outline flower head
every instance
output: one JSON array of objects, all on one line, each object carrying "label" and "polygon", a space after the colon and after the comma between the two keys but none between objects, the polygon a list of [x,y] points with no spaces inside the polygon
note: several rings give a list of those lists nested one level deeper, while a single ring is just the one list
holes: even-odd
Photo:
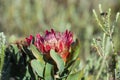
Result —
[{"label": "flower head", "polygon": [[[72,44],[73,40],[73,36],[71,32],[67,30],[66,31],[62,33],[58,32],[55,32],[52,28],[51,31],[46,31],[45,35],[43,36],[42,36],[39,34],[36,35],[34,44],[37,48],[37,49],[43,53],[44,54],[50,53],[51,48],[52,49],[56,51],[63,59],[65,62],[67,57],[68,57],[69,53],[70,45]],[[29,46],[33,38],[30,34],[30,37],[28,38],[26,38],[26,40]]]}]

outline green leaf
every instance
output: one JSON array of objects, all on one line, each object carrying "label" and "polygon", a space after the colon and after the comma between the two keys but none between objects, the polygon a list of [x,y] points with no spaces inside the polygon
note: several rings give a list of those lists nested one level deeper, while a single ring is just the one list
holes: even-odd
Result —
[{"label": "green leaf", "polygon": [[37,49],[34,45],[31,45],[30,48],[31,49],[33,54],[36,58],[37,59],[39,59],[41,63],[44,63],[43,56]]},{"label": "green leaf", "polygon": [[65,67],[64,72],[69,71],[67,70],[71,70],[70,69],[75,62],[75,60],[74,60],[70,62],[65,65]]},{"label": "green leaf", "polygon": [[12,46],[14,50],[13,51],[14,54],[17,54],[19,51],[18,47],[16,47],[18,46],[13,44],[10,46]]},{"label": "green leaf", "polygon": [[81,79],[83,76],[83,70],[81,71],[79,71],[75,73],[69,75],[67,79],[68,80],[81,80]]},{"label": "green leaf", "polygon": [[78,66],[80,63],[80,59],[78,59],[80,58],[76,59],[74,64],[72,66],[72,70],[74,70],[77,66],[78,68]]},{"label": "green leaf", "polygon": [[59,57],[61,56],[53,50],[51,50],[50,53],[50,55],[56,63],[60,74],[63,72],[64,68],[64,62],[62,58],[63,57]]},{"label": "green leaf", "polygon": [[10,50],[12,55],[14,55],[13,58],[14,56],[14,60],[17,64],[18,63],[21,56],[20,57],[21,53],[19,52],[21,52],[19,48],[18,48],[16,44],[12,44],[9,46],[9,50]]},{"label": "green leaf", "polygon": [[70,55],[69,56],[67,62],[68,63],[75,60],[79,57],[80,51],[80,43],[78,39],[76,39],[76,42],[72,44],[71,49]]},{"label": "green leaf", "polygon": [[37,60],[35,59],[31,61],[31,65],[34,71],[41,77],[43,77],[43,73],[45,65],[44,64],[39,61],[41,60]]},{"label": "green leaf", "polygon": [[46,63],[45,72],[45,80],[54,80],[53,75],[54,77],[53,69],[53,65],[52,65],[48,63]]},{"label": "green leaf", "polygon": [[69,74],[73,73],[80,63],[80,59],[79,58],[75,60],[71,66],[66,69],[69,70]]}]

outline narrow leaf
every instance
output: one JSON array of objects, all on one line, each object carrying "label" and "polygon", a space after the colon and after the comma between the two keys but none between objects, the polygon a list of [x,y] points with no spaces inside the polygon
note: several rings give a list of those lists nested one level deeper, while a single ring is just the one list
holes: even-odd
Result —
[{"label": "narrow leaf", "polygon": [[80,59],[78,59],[80,58],[76,59],[74,63],[68,68],[70,74],[73,73],[80,63]]},{"label": "narrow leaf", "polygon": [[70,57],[69,58],[70,60],[74,60],[78,58],[80,51],[80,43],[78,39],[76,39],[76,42],[72,44],[71,49]]},{"label": "narrow leaf", "polygon": [[38,60],[35,59],[31,61],[31,65],[34,71],[41,77],[43,77],[43,73],[45,65],[43,64]]},{"label": "narrow leaf", "polygon": [[51,50],[50,53],[50,55],[56,63],[60,74],[63,72],[64,68],[64,62],[62,58],[63,57],[60,57],[58,53],[57,53],[53,50]]},{"label": "narrow leaf", "polygon": [[44,63],[43,56],[36,48],[34,45],[31,45],[30,48],[31,49],[33,54],[36,58],[37,59],[38,59],[43,63]]},{"label": "narrow leaf", "polygon": [[47,62],[45,69],[45,80],[53,80],[53,75],[54,77],[53,72],[53,65],[52,65],[48,63]]},{"label": "narrow leaf", "polygon": [[79,71],[75,73],[69,75],[67,79],[68,80],[81,80],[81,79],[83,76],[83,70],[81,71]]}]

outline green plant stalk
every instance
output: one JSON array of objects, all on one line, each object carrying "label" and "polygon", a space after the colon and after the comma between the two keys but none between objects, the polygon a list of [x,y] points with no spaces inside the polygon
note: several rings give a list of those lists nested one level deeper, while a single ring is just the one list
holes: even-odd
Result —
[{"label": "green plant stalk", "polygon": [[109,74],[107,72],[107,80],[109,80]]},{"label": "green plant stalk", "polygon": [[2,71],[2,70],[4,63],[4,55],[5,57],[4,52],[5,47],[2,45],[1,50],[1,55],[0,53],[1,58],[0,56],[1,61],[0,66],[0,79],[1,77],[2,73],[1,75]]},{"label": "green plant stalk", "polygon": [[95,10],[93,8],[93,12],[95,17],[98,24],[105,33],[108,34],[106,31],[98,18],[98,17]]},{"label": "green plant stalk", "polygon": [[3,32],[0,32],[0,79],[2,75],[2,70],[4,63],[4,58],[5,54],[4,53],[6,40],[5,36]]},{"label": "green plant stalk", "polygon": [[103,55],[105,55],[105,42],[106,34],[104,32],[103,36],[102,43]]},{"label": "green plant stalk", "polygon": [[[116,55],[116,52],[115,52],[115,46],[114,45],[112,34],[114,32],[114,27],[113,28],[111,31],[110,26],[109,26],[109,38],[110,38],[111,47],[112,47],[112,53],[113,55]],[[113,80],[115,80],[116,79],[115,73],[116,72],[115,69],[112,70],[112,78],[113,78]],[[116,57],[114,57],[114,61],[115,61]],[[110,22],[108,23],[109,24]],[[108,20],[109,21],[109,19]],[[110,11],[110,10],[109,10]],[[110,15],[110,14],[109,15]],[[108,17],[109,18],[109,17]],[[113,25],[114,26],[114,25]],[[116,63],[115,63],[116,64]]]},{"label": "green plant stalk", "polygon": [[120,15],[120,13],[119,11],[116,15],[116,18],[112,26],[111,30],[111,34],[113,34],[114,30],[115,27]]},{"label": "green plant stalk", "polygon": [[97,76],[95,80],[98,80],[104,67],[106,60],[107,55],[105,55],[102,62],[101,66],[98,72]]},{"label": "green plant stalk", "polygon": [[101,52],[98,47],[99,47],[94,39],[94,46],[98,54],[98,56],[99,54],[101,58],[103,55]]},{"label": "green plant stalk", "polygon": [[114,44],[112,39],[112,35],[114,31],[115,26],[118,20],[120,14],[119,11],[116,15],[116,18],[113,25],[111,30],[109,29],[110,34],[109,32],[110,41],[112,46],[112,49],[114,50],[112,50],[115,55],[115,49]]},{"label": "green plant stalk", "polygon": [[4,62],[4,55],[5,57],[4,52],[5,47],[3,46],[2,45],[1,52],[1,56],[0,54],[1,58],[1,62],[0,67],[0,71],[2,71],[2,69]]},{"label": "green plant stalk", "polygon": [[102,7],[100,3],[99,5],[99,9],[100,13],[104,12],[102,11]]},{"label": "green plant stalk", "polygon": [[107,24],[109,25],[107,25],[109,28],[110,31],[110,19],[111,13],[111,9],[109,7],[108,14],[107,18],[108,17],[107,19]]},{"label": "green plant stalk", "polygon": [[115,49],[112,37],[112,36],[111,32],[110,35],[109,35],[112,48],[112,51],[114,55],[115,53]]}]

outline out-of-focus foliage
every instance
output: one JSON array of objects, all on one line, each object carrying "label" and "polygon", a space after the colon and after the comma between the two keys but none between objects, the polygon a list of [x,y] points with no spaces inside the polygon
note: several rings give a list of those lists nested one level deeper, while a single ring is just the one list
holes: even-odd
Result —
[{"label": "out-of-focus foliage", "polygon": [[[4,0],[0,0],[0,31],[4,31],[6,35],[10,37],[12,35],[19,37],[24,36],[31,34],[41,33],[47,29],[49,29],[53,28],[59,31],[64,31],[65,29],[69,29],[73,31],[76,35],[76,36],[80,38],[82,47],[81,48],[82,53],[84,53],[84,55],[88,55],[90,50],[90,43],[91,37],[95,36],[99,33],[101,33],[97,30],[99,29],[95,23],[95,19],[93,18],[92,9],[97,9],[99,3],[101,3],[104,11],[110,7],[112,8],[112,11],[113,13],[119,11],[119,7],[120,1],[118,0],[91,0],[93,1],[87,0],[89,1],[81,0],[12,0],[8,1]],[[119,35],[115,35],[115,40],[119,37]],[[116,33],[117,33],[119,29],[117,27],[116,29]],[[117,40],[115,42],[119,45]],[[107,7],[106,5],[107,3]],[[117,49],[119,49],[118,47]]]},{"label": "out-of-focus foliage", "polygon": [[[100,63],[105,64],[103,63],[105,62],[102,63],[102,58],[96,55],[94,48],[91,47],[91,44],[93,37],[98,39],[102,37],[103,38],[102,30],[96,23],[96,21],[93,15],[92,9],[95,9],[98,15],[98,17],[102,17],[101,16],[98,9],[98,4],[100,3],[102,4],[103,12],[106,12],[108,8],[111,8],[111,15],[112,13],[111,20],[111,24],[113,24],[113,22],[115,19],[116,12],[119,12],[120,10],[120,0],[0,0],[0,31],[4,32],[5,33],[7,37],[9,42],[13,42],[14,40],[22,36],[23,37],[27,35],[32,34],[41,33],[47,29],[49,29],[53,28],[56,30],[61,31],[65,31],[63,30],[67,29],[71,30],[75,35],[74,36],[78,37],[80,40],[80,49],[81,53],[80,58],[81,62],[79,68],[77,69],[82,69],[80,68],[85,67],[85,76],[84,74],[85,80],[93,80],[95,76],[95,74],[98,74],[100,80],[101,78],[106,80],[106,77],[103,76],[110,75],[106,74],[105,66],[100,76],[98,73],[102,69]],[[115,46],[115,50],[118,54],[120,54],[120,41],[119,43],[120,37],[119,33],[120,27],[119,28],[120,20],[119,18],[118,21],[115,25],[115,31],[114,29],[113,39],[112,37]],[[120,74],[119,75],[120,69],[119,70],[120,62],[117,63],[117,64],[116,71],[117,69],[116,75],[118,79],[119,80]],[[110,42],[107,40],[104,42],[106,43],[106,47],[109,47],[109,44],[105,42]],[[119,61],[119,60],[119,55],[117,57],[118,62]],[[98,42],[99,46],[100,45],[102,44]]]}]

